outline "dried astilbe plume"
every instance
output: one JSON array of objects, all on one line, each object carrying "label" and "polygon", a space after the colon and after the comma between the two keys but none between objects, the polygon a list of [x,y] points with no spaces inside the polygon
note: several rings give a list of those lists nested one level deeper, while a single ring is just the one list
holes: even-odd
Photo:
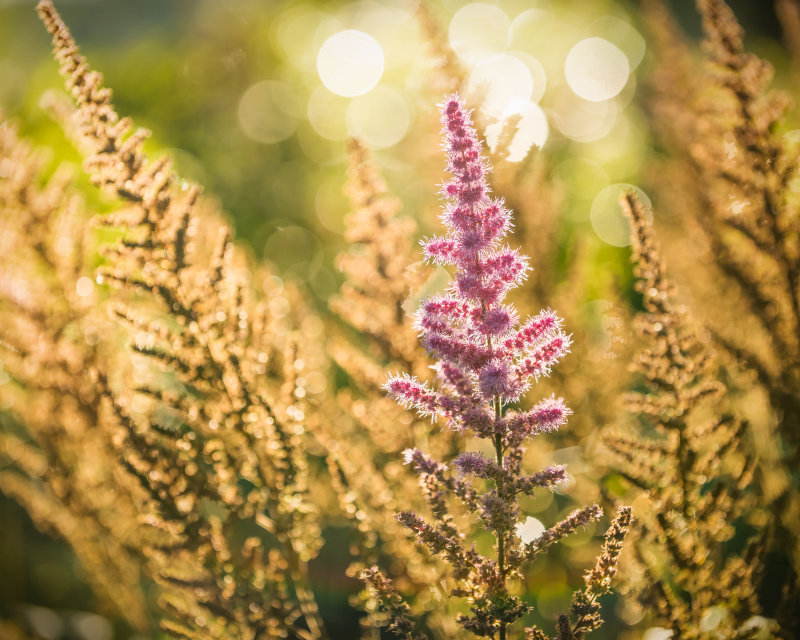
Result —
[{"label": "dried astilbe plume", "polygon": [[11,408],[9,414],[0,416],[0,490],[19,501],[39,528],[64,538],[72,547],[100,603],[135,626],[145,628],[148,622],[140,581],[141,558],[131,550],[139,546],[135,485],[119,466],[111,441],[114,426],[100,414],[101,394],[97,384],[98,372],[112,366],[115,332],[104,311],[98,311],[98,298],[88,265],[92,247],[82,200],[71,186],[71,170],[62,165],[40,186],[46,175],[43,155],[18,137],[11,124],[0,129],[0,378],[0,404]]},{"label": "dried astilbe plume", "polygon": [[[456,94],[442,105],[442,118],[450,179],[441,190],[447,201],[442,217],[449,233],[424,241],[424,253],[430,261],[456,266],[455,278],[447,293],[424,300],[417,315],[420,334],[429,353],[437,358],[435,386],[405,374],[391,377],[385,385],[391,397],[423,416],[442,416],[457,433],[470,433],[494,452],[491,459],[476,451],[463,451],[447,465],[416,449],[405,451],[405,460],[420,476],[433,519],[427,520],[407,509],[396,516],[432,554],[443,557],[451,567],[451,596],[465,598],[471,613],[456,616],[464,630],[475,635],[506,639],[514,624],[532,609],[514,591],[528,564],[550,546],[603,515],[598,505],[580,508],[532,540],[522,541],[519,497],[550,488],[567,478],[565,466],[554,466],[530,475],[521,469],[526,440],[564,425],[570,412],[561,399],[548,398],[527,411],[507,410],[569,350],[570,338],[562,331],[560,319],[548,309],[521,324],[513,307],[502,303],[507,293],[525,278],[528,258],[498,243],[510,228],[510,214],[501,200],[490,198],[486,177],[488,168],[470,118]],[[620,541],[630,525],[630,508],[620,509],[597,567],[587,575],[586,588],[574,594],[571,620],[566,614],[559,619],[558,639],[578,639],[601,624],[596,598],[606,592],[615,570]],[[385,576],[377,570],[362,573],[387,611],[399,616],[394,622],[395,634],[409,638],[417,637]],[[495,537],[494,559],[468,545],[478,527]],[[524,632],[530,637],[544,637],[539,629],[531,626]]]},{"label": "dried astilbe plume", "polygon": [[444,32],[430,6],[429,0],[417,0],[416,16],[421,29],[425,36],[430,52],[430,58],[435,66],[435,70],[432,74],[432,88],[440,93],[461,90],[465,81],[466,71],[450,45]]},{"label": "dried astilbe plume", "polygon": [[[361,536],[351,544],[358,560],[349,568],[353,576],[378,561],[381,554],[394,556],[393,574],[406,597],[414,597],[415,612],[428,610],[433,606],[426,586],[440,582],[444,566],[431,563],[419,546],[406,537],[402,526],[392,515],[404,507],[424,508],[425,500],[420,494],[418,477],[399,462],[401,451],[413,447],[428,446],[429,423],[415,419],[384,394],[385,368],[410,370],[421,376],[427,375],[428,361],[406,316],[409,301],[429,270],[419,268],[415,239],[417,227],[412,218],[400,216],[400,202],[386,194],[386,187],[364,146],[353,140],[350,145],[349,177],[345,190],[353,210],[347,219],[346,239],[351,249],[339,256],[338,263],[346,278],[339,295],[332,300],[331,307],[357,334],[343,331],[329,342],[329,350],[337,363],[348,375],[352,384],[337,393],[337,402],[344,414],[332,433],[320,433],[329,452],[334,477],[345,512],[352,517]],[[448,619],[435,620],[435,613],[427,622],[445,637],[454,630]],[[446,434],[437,445],[452,447],[452,434]],[[366,592],[368,611],[377,615],[376,604]]]},{"label": "dried astilbe plume", "polygon": [[[682,92],[691,96],[666,113],[680,113],[681,117],[660,117],[661,127],[673,134],[679,145],[690,148],[695,196],[699,205],[695,225],[700,228],[726,287],[731,287],[741,295],[735,316],[739,322],[750,322],[754,331],[733,331],[727,326],[713,326],[719,340],[738,360],[743,367],[753,371],[767,391],[780,423],[788,461],[798,459],[798,430],[793,428],[800,417],[800,403],[796,391],[800,377],[800,234],[796,215],[797,199],[787,185],[797,170],[797,152],[774,131],[786,107],[786,96],[766,90],[772,74],[770,65],[744,50],[742,29],[725,3],[720,0],[702,0],[698,3],[703,19],[708,69],[705,80]],[[679,128],[668,129],[669,123],[681,123]]]},{"label": "dried astilbe plume", "polygon": [[54,41],[55,54],[77,106],[76,126],[91,154],[86,164],[93,181],[123,199],[127,208],[100,221],[123,231],[122,241],[105,251],[107,263],[99,278],[112,286],[116,314],[133,330],[135,351],[140,357],[133,375],[121,380],[109,374],[96,382],[107,399],[107,414],[125,433],[117,444],[128,472],[139,481],[147,496],[139,510],[148,516],[150,572],[163,585],[162,605],[168,616],[161,625],[174,636],[190,638],[273,637],[321,638],[325,633],[307,581],[307,563],[321,546],[316,511],[309,499],[304,427],[312,398],[307,389],[304,367],[311,359],[285,320],[270,313],[270,296],[281,295],[232,243],[230,230],[217,222],[195,187],[184,187],[172,173],[167,159],[148,161],[142,154],[143,129],[130,133],[130,121],[118,118],[99,73],[90,70],[52,4],[43,0],[37,8]]},{"label": "dried astilbe plume", "polygon": [[750,387],[754,379],[765,395],[768,410],[759,412],[757,401],[741,407],[760,434],[755,440],[765,461],[761,470],[769,517],[776,536],[772,547],[791,560],[786,611],[797,610],[800,599],[800,549],[796,544],[800,511],[797,482],[793,475],[800,458],[800,395],[796,392],[800,385],[800,218],[797,213],[800,200],[790,184],[797,177],[799,147],[778,131],[789,101],[785,95],[768,89],[772,74],[770,65],[744,49],[743,31],[729,7],[721,0],[698,0],[705,36],[706,72],[675,107],[681,118],[662,118],[659,130],[667,140],[672,135],[676,167],[686,167],[679,183],[670,180],[664,191],[681,189],[683,221],[695,244],[700,238],[703,251],[691,268],[706,263],[711,272],[692,279],[699,300],[714,300],[714,304],[697,307],[705,314],[716,341],[751,378],[738,384]]},{"label": "dried astilbe plume", "polygon": [[649,39],[657,55],[646,85],[644,101],[651,119],[650,123],[656,134],[669,143],[671,151],[677,151],[674,145],[684,145],[686,149],[693,141],[695,115],[691,111],[692,102],[701,84],[696,73],[696,62],[682,32],[673,15],[662,0],[642,0],[642,12]]},{"label": "dried astilbe plume", "polygon": [[331,348],[337,363],[353,376],[360,387],[378,387],[382,385],[386,365],[407,368],[422,376],[427,366],[415,334],[406,321],[406,302],[414,289],[420,285],[425,273],[416,275],[411,271],[418,261],[415,246],[416,224],[412,218],[399,216],[402,203],[386,194],[386,186],[371,161],[367,150],[356,140],[350,142],[349,178],[345,188],[352,210],[346,221],[345,239],[352,249],[337,256],[338,266],[346,278],[339,295],[331,301],[331,309],[364,338],[366,355],[359,358],[348,342],[334,341]]},{"label": "dried astilbe plume", "polygon": [[757,372],[759,381],[765,386],[785,427],[782,431],[790,460],[798,460],[800,437],[794,426],[800,418],[800,403],[796,391],[800,381],[800,223],[795,213],[798,202],[787,185],[797,170],[797,154],[773,131],[787,104],[787,96],[765,90],[772,76],[768,63],[744,51],[742,30],[727,5],[720,0],[701,0],[698,5],[702,15],[713,91],[701,105],[708,110],[698,114],[698,125],[705,133],[692,149],[692,155],[705,180],[709,207],[705,230],[721,270],[738,285],[750,313],[769,336],[772,348],[763,353],[755,353],[752,346],[723,333],[721,339],[744,364]]},{"label": "dried astilbe plume", "polygon": [[635,435],[607,434],[604,441],[617,457],[619,473],[644,494],[649,507],[640,509],[632,548],[640,566],[638,571],[628,572],[627,585],[648,613],[647,621],[672,630],[675,638],[747,638],[746,622],[760,613],[756,596],[761,562],[756,544],[737,554],[725,548],[735,534],[734,524],[753,510],[756,491],[752,487],[754,463],[747,425],[726,411],[723,386],[718,380],[714,352],[692,326],[686,311],[672,306],[672,291],[645,211],[633,193],[625,193],[622,203],[633,229],[633,256],[637,290],[643,294],[644,311],[635,319],[639,335],[646,341],[635,362],[635,370],[644,380],[646,390],[631,394],[626,405],[643,420],[643,432]]}]

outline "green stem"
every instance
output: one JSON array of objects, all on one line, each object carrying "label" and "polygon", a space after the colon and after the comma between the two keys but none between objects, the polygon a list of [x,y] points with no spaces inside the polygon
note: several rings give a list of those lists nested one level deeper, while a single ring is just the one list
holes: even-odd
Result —
[{"label": "green stem", "polygon": [[[505,590],[505,579],[506,575],[505,560],[505,541],[504,536],[505,532],[496,532],[496,536],[498,553],[498,568],[503,581],[504,592]],[[504,470],[504,454],[502,434],[496,434],[494,440],[497,465]],[[493,396],[492,403],[494,407],[496,421],[500,420],[502,416],[502,402],[500,396]],[[499,640],[506,640],[506,623],[501,620],[499,631]],[[503,492],[503,482],[501,476],[497,481],[496,486],[499,498]],[[487,335],[487,346],[490,352],[493,350],[491,337]],[[485,313],[486,309],[482,302],[482,309]]]},{"label": "green stem", "polygon": [[[504,532],[496,532],[498,555],[498,569],[505,585],[505,557]],[[494,440],[497,464],[502,470],[504,467],[504,456],[502,434],[496,434]],[[500,419],[502,414],[501,401],[499,397],[495,397],[493,400],[496,421]],[[506,622],[501,622],[499,633],[499,640],[506,640]],[[502,478],[498,478],[497,485],[498,497],[503,491],[503,483]]]}]

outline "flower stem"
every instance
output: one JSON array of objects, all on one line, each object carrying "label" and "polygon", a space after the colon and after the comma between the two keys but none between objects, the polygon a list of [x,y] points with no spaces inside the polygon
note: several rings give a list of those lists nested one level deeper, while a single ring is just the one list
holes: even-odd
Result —
[{"label": "flower stem", "polygon": [[[500,574],[503,579],[503,587],[505,587],[505,547],[504,543],[505,531],[496,531],[498,554],[498,567]],[[504,469],[504,456],[502,435],[497,433],[494,440],[497,464]],[[499,421],[502,414],[501,401],[500,397],[495,396],[493,400],[496,421]],[[506,640],[506,623],[501,621],[499,632],[499,640]],[[498,498],[503,492],[503,481],[499,477],[497,484]]]}]

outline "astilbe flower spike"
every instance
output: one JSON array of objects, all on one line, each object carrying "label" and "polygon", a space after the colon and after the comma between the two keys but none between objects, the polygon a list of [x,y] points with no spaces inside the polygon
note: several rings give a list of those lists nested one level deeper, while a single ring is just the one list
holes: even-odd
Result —
[{"label": "astilbe flower spike", "polygon": [[[461,627],[478,636],[505,639],[508,627],[531,609],[515,595],[509,581],[520,577],[523,568],[537,552],[603,516],[598,505],[581,508],[526,545],[518,536],[519,497],[566,480],[566,468],[557,466],[529,476],[522,472],[524,444],[530,437],[557,429],[571,413],[562,400],[552,396],[527,411],[507,411],[508,405],[519,400],[535,380],[544,375],[569,351],[571,339],[562,329],[560,319],[549,309],[522,323],[513,307],[504,303],[507,292],[524,281],[529,269],[527,257],[500,243],[511,227],[510,213],[502,200],[491,196],[487,181],[488,167],[469,116],[456,93],[442,104],[442,119],[448,172],[453,176],[440,187],[446,201],[442,217],[447,233],[421,242],[427,261],[455,267],[454,280],[446,292],[423,302],[417,314],[417,329],[428,352],[435,360],[436,381],[429,384],[403,373],[391,377],[384,386],[392,399],[426,417],[444,417],[452,428],[489,441],[495,452],[493,460],[471,451],[461,452],[449,466],[435,461],[416,449],[405,452],[405,461],[417,474],[435,520],[430,522],[408,510],[396,516],[431,553],[443,556],[452,567],[455,584],[452,595],[466,597],[472,615],[459,615]],[[496,538],[496,558],[487,558],[466,544],[447,503],[453,498]],[[562,625],[571,637],[580,637],[589,629],[573,607],[574,626],[567,615]],[[615,521],[615,530],[628,531],[629,509]],[[382,603],[387,614],[399,610],[391,598]],[[617,554],[602,569],[610,578]],[[539,637],[536,627],[525,630],[528,637]],[[371,585],[374,571],[361,576]],[[584,597],[594,607],[594,595]],[[372,588],[380,603],[380,589]],[[594,629],[600,620],[592,617]],[[405,617],[402,628],[408,633]]]},{"label": "astilbe flower spike", "polygon": [[[510,214],[501,200],[490,197],[486,177],[488,167],[467,114],[456,96],[445,103],[443,119],[448,157],[448,171],[454,176],[441,187],[447,201],[442,220],[450,233],[423,241],[424,252],[429,261],[456,266],[456,276],[449,292],[424,303],[418,317],[418,325],[423,343],[448,371],[448,379],[454,375],[472,384],[453,395],[434,393],[418,382],[403,376],[393,377],[386,385],[391,396],[407,405],[412,405],[424,414],[443,413],[459,428],[470,428],[475,407],[490,402],[499,416],[503,403],[516,401],[538,375],[542,375],[569,350],[570,339],[561,328],[561,321],[550,311],[545,311],[521,325],[513,308],[502,303],[506,293],[524,280],[529,269],[527,257],[510,248],[500,245],[500,240],[511,227]],[[508,421],[505,428],[512,428],[521,422]]]}]

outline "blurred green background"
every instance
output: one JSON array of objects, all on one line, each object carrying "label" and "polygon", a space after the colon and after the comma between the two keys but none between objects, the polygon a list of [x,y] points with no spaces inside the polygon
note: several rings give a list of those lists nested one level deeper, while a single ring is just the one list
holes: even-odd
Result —
[{"label": "blurred green background", "polygon": [[[345,140],[355,134],[373,150],[391,190],[427,232],[437,224],[436,186],[442,175],[436,104],[441,98],[434,57],[414,15],[415,2],[398,0],[352,2],[167,0],[70,1],[55,2],[91,65],[104,73],[118,111],[153,131],[148,150],[173,155],[180,175],[202,184],[230,216],[239,240],[284,277],[303,281],[321,310],[341,282],[333,258],[344,249],[343,220],[349,207],[341,192],[346,166]],[[603,0],[464,2],[430,2],[431,12],[467,70],[467,94],[479,95],[482,79],[491,83],[482,114],[490,143],[493,121],[517,112],[526,124],[515,141],[520,159],[532,142],[544,144],[527,158],[543,152],[566,189],[559,222],[565,244],[575,233],[590,238],[598,256],[598,272],[627,272],[627,234],[617,215],[614,184],[640,184],[642,166],[654,151],[637,89],[646,79],[649,62],[646,33],[635,4]],[[124,628],[80,611],[92,610],[92,597],[67,546],[37,531],[23,510],[0,494],[0,617],[28,615],[44,638],[104,639],[130,637]],[[36,17],[33,1],[0,1],[0,105],[6,118],[18,119],[23,135],[53,148],[56,159],[80,162],[78,155],[39,104],[43,92],[61,87],[47,34]],[[575,44],[588,38],[602,38],[616,47],[626,61],[600,92],[622,79],[617,93],[588,100],[575,96],[581,78],[569,78],[564,66]],[[779,86],[792,81],[771,2],[729,2],[748,31],[748,46],[777,66]],[[356,635],[355,615],[345,601],[357,585],[343,577],[346,558],[325,552],[315,565],[324,612],[342,638]],[[672,6],[688,35],[698,38],[699,22],[690,3],[673,0]],[[329,548],[345,548],[345,531],[329,531]],[[514,93],[530,79],[530,90]]]}]

